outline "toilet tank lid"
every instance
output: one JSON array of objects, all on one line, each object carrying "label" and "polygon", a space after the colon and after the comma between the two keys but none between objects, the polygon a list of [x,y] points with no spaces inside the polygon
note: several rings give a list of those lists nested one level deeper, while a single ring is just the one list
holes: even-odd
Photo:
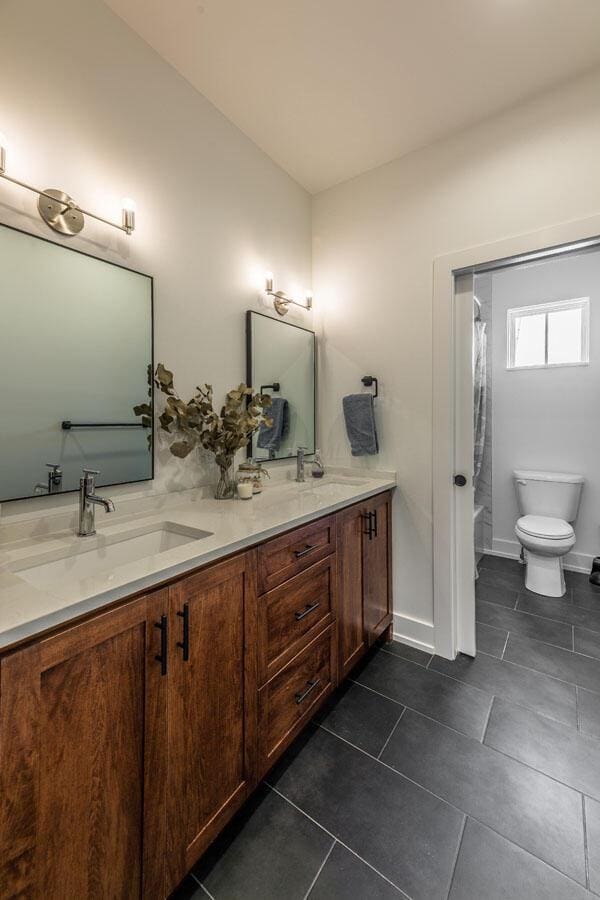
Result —
[{"label": "toilet tank lid", "polygon": [[525,480],[569,483],[574,484],[584,483],[584,476],[577,474],[538,471],[536,470],[515,470],[513,473],[515,478]]}]

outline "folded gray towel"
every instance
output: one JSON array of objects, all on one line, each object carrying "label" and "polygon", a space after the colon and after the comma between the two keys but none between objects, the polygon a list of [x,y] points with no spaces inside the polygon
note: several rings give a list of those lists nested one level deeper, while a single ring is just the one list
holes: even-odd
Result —
[{"label": "folded gray towel", "polygon": [[266,411],[267,418],[272,419],[271,428],[264,424],[260,425],[257,441],[258,448],[276,451],[280,450],[281,442],[289,427],[289,406],[288,401],[284,398],[272,398],[272,404]]},{"label": "folded gray towel", "polygon": [[374,414],[374,405],[372,393],[351,394],[343,398],[343,408],[347,433],[353,456],[373,455],[378,453],[378,442]]}]

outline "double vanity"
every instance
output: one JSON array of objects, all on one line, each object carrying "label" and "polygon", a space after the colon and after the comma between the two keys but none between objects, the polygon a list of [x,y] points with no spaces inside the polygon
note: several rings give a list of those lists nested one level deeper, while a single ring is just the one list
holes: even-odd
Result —
[{"label": "double vanity", "polygon": [[0,897],[168,897],[286,748],[373,642],[391,632],[390,538],[393,479],[329,474],[301,485],[281,478],[250,502],[222,503],[188,492],[124,502],[112,517],[99,512],[96,536],[76,537],[72,513],[48,519],[28,534],[26,522],[3,526],[0,558]]}]

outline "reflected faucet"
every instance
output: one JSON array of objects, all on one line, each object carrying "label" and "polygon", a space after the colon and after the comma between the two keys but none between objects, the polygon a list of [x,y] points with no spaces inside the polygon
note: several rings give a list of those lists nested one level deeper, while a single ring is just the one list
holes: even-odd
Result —
[{"label": "reflected faucet", "polygon": [[297,449],[297,470],[296,481],[301,483],[305,481],[305,454],[308,448],[300,445]]},{"label": "reflected faucet", "polygon": [[84,476],[80,479],[79,502],[79,523],[78,536],[91,536],[96,534],[95,523],[95,505],[101,505],[107,513],[114,512],[115,508],[113,501],[107,498],[101,497],[95,494],[95,477],[101,473],[97,470],[83,468]]},{"label": "reflected faucet", "polygon": [[46,483],[40,482],[37,483],[34,488],[34,493],[38,494],[45,491],[49,494],[53,494],[61,491],[63,473],[60,464],[48,464],[47,462],[46,466],[49,470]]}]

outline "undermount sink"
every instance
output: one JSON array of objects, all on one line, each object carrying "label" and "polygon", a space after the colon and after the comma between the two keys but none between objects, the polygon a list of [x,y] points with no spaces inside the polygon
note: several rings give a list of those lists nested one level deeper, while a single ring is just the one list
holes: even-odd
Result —
[{"label": "undermount sink", "polygon": [[369,479],[359,478],[352,478],[338,479],[325,477],[321,479],[315,478],[309,475],[304,483],[305,487],[311,489],[319,487],[338,486],[360,486],[366,483]]},{"label": "undermount sink", "polygon": [[11,571],[36,588],[51,590],[67,581],[88,578],[111,571],[120,566],[159,555],[178,546],[212,536],[211,532],[166,521],[134,528],[115,534],[99,534],[85,539],[57,558],[56,554],[45,554],[12,565]]}]

